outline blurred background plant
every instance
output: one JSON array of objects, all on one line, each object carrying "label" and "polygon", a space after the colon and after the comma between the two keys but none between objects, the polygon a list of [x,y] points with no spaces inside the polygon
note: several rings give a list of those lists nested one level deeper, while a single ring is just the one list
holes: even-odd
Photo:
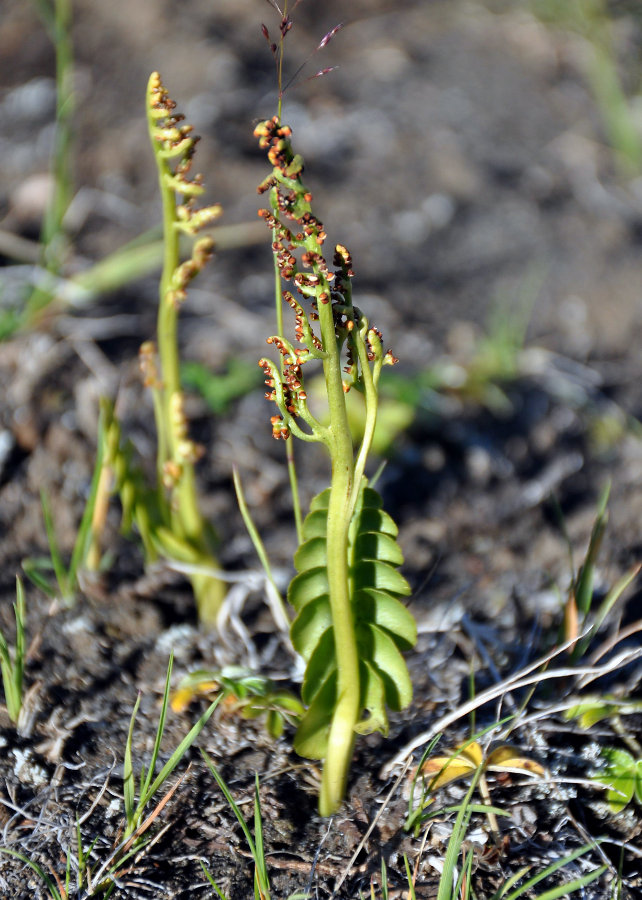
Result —
[{"label": "blurred background plant", "polygon": [[618,20],[618,15],[627,14],[639,15],[639,5],[635,3],[615,3],[604,0],[526,0],[526,6],[549,27],[568,30],[580,37],[583,41],[581,62],[602,118],[606,137],[614,153],[615,164],[622,178],[633,178],[642,174],[642,70],[638,62],[634,63],[635,48],[627,46],[626,70],[622,67],[615,35],[621,25],[627,26],[623,19]]},{"label": "blurred background plant", "polygon": [[32,0],[55,50],[56,95],[55,126],[51,156],[51,173],[50,188],[41,230],[38,265],[34,272],[35,285],[26,297],[23,308],[3,310],[0,319],[0,339],[8,337],[16,329],[30,326],[55,297],[57,281],[63,270],[70,248],[65,218],[73,198],[74,139],[73,122],[75,103],[73,46],[71,33],[73,16],[72,0]]},{"label": "blurred background plant", "polygon": [[[0,282],[0,340],[6,340],[17,331],[34,327],[46,311],[48,316],[70,307],[83,309],[102,295],[116,290],[153,272],[162,266],[164,247],[160,226],[153,228],[100,260],[79,268],[73,233],[78,222],[84,221],[80,209],[84,203],[77,195],[74,174],[76,166],[77,140],[74,123],[78,105],[73,41],[74,7],[72,0],[31,0],[54,49],[55,59],[55,120],[51,145],[49,174],[30,184],[31,193],[45,191],[44,212],[38,244],[9,231],[0,231],[0,252],[16,262],[19,290],[4,291]],[[204,230],[204,234],[215,232],[219,249],[233,248],[258,242],[265,235],[254,221]],[[187,241],[183,236],[180,247],[184,252]]]}]

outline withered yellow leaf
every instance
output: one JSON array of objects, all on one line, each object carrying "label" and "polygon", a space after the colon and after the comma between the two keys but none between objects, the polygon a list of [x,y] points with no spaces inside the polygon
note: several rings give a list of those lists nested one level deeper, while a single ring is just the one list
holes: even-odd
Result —
[{"label": "withered yellow leaf", "polygon": [[460,779],[472,775],[479,767],[483,760],[483,752],[478,742],[472,742],[464,747],[456,749],[449,753],[431,758],[425,761],[421,767],[421,773],[430,780],[429,789],[434,790]]},{"label": "withered yellow leaf", "polygon": [[183,712],[194,699],[201,697],[207,697],[211,692],[216,691],[219,687],[218,683],[211,680],[207,682],[190,683],[176,689],[172,694],[170,704],[173,711],[179,713]]},{"label": "withered yellow leaf", "polygon": [[497,772],[519,770],[529,774],[544,776],[546,771],[539,763],[523,755],[519,749],[508,745],[502,745],[496,748],[485,758],[480,743],[473,741],[454,750],[426,760],[421,767],[421,774],[429,779],[429,790],[433,791],[457,780],[472,776],[475,771],[480,768]]},{"label": "withered yellow leaf", "polygon": [[494,749],[488,756],[486,760],[485,766],[488,770],[502,772],[500,771],[519,770],[532,774],[543,776],[546,774],[544,768],[537,762],[527,757],[524,757],[519,749],[508,745],[503,745]]}]

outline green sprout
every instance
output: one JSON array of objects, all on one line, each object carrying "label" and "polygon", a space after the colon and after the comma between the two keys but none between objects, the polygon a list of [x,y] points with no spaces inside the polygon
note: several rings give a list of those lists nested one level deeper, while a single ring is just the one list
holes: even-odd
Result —
[{"label": "green sprout", "polygon": [[642,756],[636,757],[626,749],[609,746],[602,748],[601,754],[605,762],[605,767],[599,774],[599,780],[608,785],[606,797],[611,812],[615,814],[620,812],[630,803],[633,798],[642,806]]},{"label": "green sprout", "polygon": [[[264,848],[262,819],[259,792],[259,783],[258,776],[255,777],[254,802],[254,840],[238,805],[231,794],[228,787],[206,752],[200,751],[208,768],[218,784],[237,819],[247,842],[254,864],[254,894],[255,900],[270,900],[271,892]],[[205,867],[203,866],[204,873],[220,897],[223,896],[220,890]]]},{"label": "green sprout", "polygon": [[[218,703],[218,698],[214,700],[177,746],[157,773],[157,767],[170,699],[170,683],[173,665],[173,655],[169,660],[158,725],[151,756],[147,766],[141,765],[138,783],[135,778],[133,755],[133,738],[136,719],[141,699],[139,695],[133,708],[125,747],[123,773],[124,826],[119,842],[111,851],[102,865],[94,867],[90,877],[96,891],[109,897],[116,886],[116,881],[126,863],[141,852],[150,840],[146,834],[183,781],[184,775],[157,800],[158,794],[198,737],[212,715]],[[89,853],[84,851],[85,863]],[[82,846],[80,835],[77,842]],[[156,804],[150,809],[152,801]]]},{"label": "green sprout", "polygon": [[[223,793],[241,828],[254,864],[254,900],[268,900],[272,897],[265,851],[262,814],[259,792],[259,777],[255,775],[254,794],[254,838],[244,818],[239,805],[235,800],[224,780],[205,751],[201,750],[201,754],[208,768]],[[201,860],[201,867],[206,878],[215,891],[220,900],[227,900],[226,896],[215,881],[205,865]],[[311,894],[304,892],[296,892],[288,896],[287,900],[308,900]]]},{"label": "green sprout", "polygon": [[140,694],[137,699],[132,712],[125,751],[124,766],[124,805],[127,824],[122,837],[126,845],[133,836],[139,837],[142,832],[141,823],[149,803],[177,766],[196,739],[218,705],[218,698],[215,699],[181,742],[156,775],[156,770],[170,699],[170,683],[173,665],[173,655],[169,661],[159,720],[151,758],[147,767],[141,766],[138,794],[136,797],[136,785],[134,775],[132,749],[133,736],[137,713],[140,703]]},{"label": "green sprout", "polygon": [[17,725],[22,703],[24,664],[26,650],[25,633],[25,625],[26,611],[24,589],[21,580],[16,578],[16,600],[13,605],[16,626],[15,641],[12,649],[1,630],[0,633],[0,668],[7,710],[10,720]]},{"label": "green sprout", "polygon": [[601,755],[606,764],[592,776],[594,781],[606,788],[607,801],[612,814],[618,814],[634,799],[642,806],[642,746],[635,736],[624,725],[622,716],[639,714],[642,709],[642,702],[628,699],[619,699],[611,695],[584,697],[576,704],[568,708],[565,713],[566,719],[576,719],[583,729],[588,729],[599,722],[608,720],[613,730],[629,749],[606,746],[601,749]]},{"label": "green sprout", "polygon": [[[382,508],[381,497],[368,484],[364,473],[377,418],[379,378],[383,367],[397,362],[391,352],[384,350],[382,335],[352,302],[352,259],[345,246],[336,245],[331,272],[322,249],[327,234],[311,207],[312,197],[302,180],[303,160],[291,150],[291,130],[276,117],[259,124],[254,132],[274,169],[259,187],[259,193],[269,192],[271,209],[259,211],[272,231],[274,256],[282,279],[291,283],[300,298],[311,303],[309,313],[291,290],[282,295],[294,313],[297,348],[281,333],[267,339],[281,354],[281,365],[266,358],[260,360],[270,390],[265,396],[276,404],[278,412],[272,419],[273,437],[287,439],[293,435],[306,442],[323,443],[331,459],[331,486],[313,499],[302,529],[302,541],[293,560],[298,573],[289,586],[288,599],[297,613],[291,629],[292,644],[307,662],[301,697],[308,708],[295,736],[295,749],[303,756],[325,760],[319,803],[321,815],[333,814],[343,799],[356,734],[388,730],[387,706],[396,711],[410,704],[413,689],[401,652],[415,645],[416,623],[399,598],[410,595],[410,586],[396,569],[404,561],[396,540],[397,526]],[[316,361],[322,366],[328,407],[327,425],[317,419],[308,407],[303,367]],[[360,443],[355,454],[346,405],[346,394],[352,387],[362,394],[366,417]]]},{"label": "green sprout", "polygon": [[304,710],[300,702],[290,691],[278,688],[270,679],[256,674],[246,667],[231,665],[218,670],[197,670],[188,674],[182,679],[172,697],[171,702],[172,709],[176,712],[182,712],[192,700],[198,697],[214,698],[222,696],[224,708],[229,712],[238,713],[245,719],[255,719],[265,717],[265,729],[274,740],[282,734],[286,722],[295,722],[303,715]]},{"label": "green sprout", "polygon": [[571,643],[569,651],[572,660],[576,662],[582,659],[608,615],[623,593],[634,580],[642,567],[639,563],[634,564],[610,589],[600,603],[596,603],[596,596],[594,588],[597,560],[608,522],[608,502],[611,483],[607,483],[600,498],[584,560],[578,571],[573,576],[569,589],[564,611],[564,640]]}]

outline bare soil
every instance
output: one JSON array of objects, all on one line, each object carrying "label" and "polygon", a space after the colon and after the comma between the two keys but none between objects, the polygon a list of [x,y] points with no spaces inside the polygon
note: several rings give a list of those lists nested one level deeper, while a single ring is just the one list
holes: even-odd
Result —
[{"label": "bare soil", "polygon": [[[381,859],[387,862],[391,897],[405,896],[404,852],[416,870],[416,897],[434,898],[453,814],[443,813],[419,839],[404,831],[411,771],[397,787],[383,769],[401,748],[469,698],[471,667],[478,694],[548,652],[559,638],[572,551],[576,567],[583,560],[602,486],[611,479],[610,521],[600,554],[596,592],[602,596],[642,555],[642,339],[641,180],[618,171],[583,71],[586,47],[577,36],[542,26],[516,3],[410,2],[329,2],[297,6],[287,62],[292,74],[339,20],[347,24],[287,91],[284,108],[328,234],[353,252],[358,301],[401,360],[397,371],[410,378],[445,360],[463,372],[492,309],[531,313],[518,375],[482,402],[456,388],[419,391],[413,423],[393,440],[380,484],[387,508],[397,520],[421,636],[408,660],[416,693],[411,709],[392,718],[390,736],[359,740],[345,805],[330,821],[316,815],[317,768],[291,751],[291,732],[272,742],[259,726],[218,710],[200,739],[250,820],[254,779],[258,773],[273,894],[358,899],[380,883]],[[258,670],[296,688],[298,666],[250,578],[259,568],[230,487],[232,462],[238,463],[255,521],[286,584],[295,543],[282,445],[272,440],[261,384],[216,418],[196,394],[189,399],[193,433],[208,449],[199,469],[204,511],[220,531],[222,564],[247,587],[242,616],[249,648],[231,626],[223,639],[199,630],[188,586],[166,566],[145,573],[140,548],[120,535],[117,504],[110,513],[108,543],[113,565],[99,580],[85,577],[75,606],[65,610],[28,584],[26,713],[18,732],[0,709],[0,845],[20,852],[63,880],[67,851],[76,852],[76,820],[96,861],[107,859],[122,829],[123,756],[131,709],[141,693],[133,750],[138,764],[151,754],[169,653],[175,652],[174,681],[192,669],[252,661]],[[274,71],[260,22],[277,32],[275,13],[260,0],[78,3],[74,4],[77,101],[74,173],[78,194],[68,220],[74,243],[67,274],[83,269],[158,224],[159,205],[144,121],[144,91],[149,72],[159,68],[171,93],[203,139],[198,153],[211,198],[224,204],[226,225],[245,225],[239,247],[221,250],[208,273],[195,282],[181,324],[182,352],[219,372],[235,357],[254,365],[274,329],[270,240],[256,229],[256,186],[269,170],[252,137],[253,123],[275,112]],[[115,396],[124,428],[149,464],[155,455],[151,405],[138,381],[136,352],[153,335],[158,282],[152,274],[89,303],[61,304],[32,329],[0,345],[0,628],[12,636],[16,577],[24,559],[47,554],[39,491],[49,494],[61,548],[70,553],[93,471],[99,396]],[[580,672],[479,708],[474,727],[486,727],[522,701],[542,718],[514,730],[511,740],[549,769],[553,784],[511,777],[492,783],[492,801],[511,814],[500,822],[505,841],[495,849],[484,816],[474,816],[470,837],[476,897],[486,898],[523,865],[540,869],[595,837],[605,841],[546,883],[573,879],[606,860],[610,868],[583,896],[606,899],[619,870],[625,898],[642,897],[639,806],[612,817],[598,789],[584,784],[602,745],[621,745],[608,721],[585,733],[555,710],[582,692]],[[153,826],[158,838],[119,874],[113,898],[214,896],[198,864],[203,861],[230,900],[252,897],[253,861],[232,812],[194,747],[187,775]],[[0,24],[0,211],[2,232],[36,239],[54,120],[54,52],[32,5],[8,0]],[[633,627],[624,648],[632,659],[583,689],[640,699],[639,631]],[[615,31],[623,78],[635,84],[642,28],[637,12],[618,7]],[[37,876],[16,858],[0,857],[0,899],[48,897]],[[590,653],[641,618],[641,593],[635,584],[609,616]],[[320,453],[297,447],[305,502],[327,483],[327,462]],[[162,758],[177,745],[204,707],[195,702],[185,714],[169,716]],[[14,268],[2,257],[0,304],[14,303],[29,267]],[[443,746],[452,747],[471,733],[466,716],[448,728]],[[624,727],[639,738],[641,718],[629,716]],[[305,79],[326,65],[339,67],[322,78]]]}]

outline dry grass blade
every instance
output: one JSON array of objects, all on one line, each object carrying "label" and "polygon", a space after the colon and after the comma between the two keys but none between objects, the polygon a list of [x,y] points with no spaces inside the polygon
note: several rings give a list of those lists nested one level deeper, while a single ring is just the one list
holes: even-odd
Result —
[{"label": "dry grass blade", "polygon": [[135,831],[120,848],[120,852],[127,852],[131,847],[146,830],[150,827],[186,777],[191,767],[191,764],[185,772],[158,803],[154,809],[143,822],[139,825]]},{"label": "dry grass blade", "polygon": [[[115,869],[123,864],[130,857],[135,846],[142,836],[158,817],[187,775],[190,767],[186,771],[168,791],[148,816],[125,841],[115,847],[110,855],[97,872],[93,873],[92,878],[93,883],[98,886],[102,885],[116,876]],[[169,821],[151,843],[147,843],[144,848],[145,852],[172,825]],[[119,877],[127,873],[123,870],[119,873]]]},{"label": "dry grass blade", "polygon": [[563,653],[576,642],[573,640],[565,643],[550,653],[511,676],[501,683],[485,690],[453,711],[442,717],[428,730],[418,735],[393,757],[381,770],[381,777],[386,778],[417,749],[464,716],[487,703],[502,696],[507,693],[542,681],[556,679],[576,679],[581,676],[584,685],[629,663],[642,656],[642,648],[635,648],[629,651],[624,651],[600,666],[587,666],[563,667],[546,671],[538,671],[547,665],[550,661]]}]

